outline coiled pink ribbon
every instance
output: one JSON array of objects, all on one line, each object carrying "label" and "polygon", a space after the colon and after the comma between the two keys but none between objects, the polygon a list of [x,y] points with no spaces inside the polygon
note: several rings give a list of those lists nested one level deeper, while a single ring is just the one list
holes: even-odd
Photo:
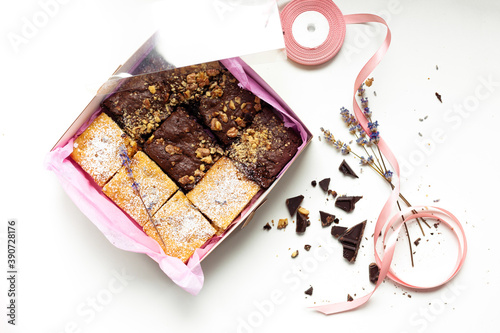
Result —
[{"label": "coiled pink ribbon", "polygon": [[[325,314],[333,314],[352,310],[366,303],[386,277],[405,287],[421,290],[437,288],[447,283],[459,272],[465,261],[467,250],[467,243],[464,230],[458,219],[450,212],[442,208],[417,206],[393,213],[400,191],[400,169],[396,158],[384,140],[380,137],[379,149],[389,162],[394,170],[395,177],[393,179],[394,188],[380,213],[375,226],[374,237],[374,250],[376,262],[380,269],[380,273],[374,289],[366,295],[349,302],[334,303],[318,306],[312,308]],[[359,24],[372,22],[384,24],[387,28],[386,37],[382,45],[363,67],[355,80],[353,98],[353,108],[355,116],[366,133],[371,133],[367,125],[368,120],[361,110],[356,100],[357,90],[379,63],[388,50],[391,40],[391,32],[385,20],[378,16],[370,14],[361,14],[343,15],[336,5],[330,0],[293,0],[281,11],[281,18],[284,34],[287,57],[298,63],[306,65],[316,65],[321,64],[333,58],[339,51],[345,38],[346,24]],[[431,286],[421,286],[408,283],[397,276],[390,266],[392,261],[398,236],[404,223],[414,223],[418,218],[432,219],[443,223],[449,227],[458,241],[458,254],[456,263],[450,275],[444,280]],[[306,11],[315,11],[321,13],[328,21],[330,29],[327,39],[324,43],[315,48],[305,47],[297,43],[292,34],[292,26],[297,16]],[[382,235],[383,255],[379,256],[377,249],[377,245],[380,235]],[[405,216],[404,221],[400,216]]]}]

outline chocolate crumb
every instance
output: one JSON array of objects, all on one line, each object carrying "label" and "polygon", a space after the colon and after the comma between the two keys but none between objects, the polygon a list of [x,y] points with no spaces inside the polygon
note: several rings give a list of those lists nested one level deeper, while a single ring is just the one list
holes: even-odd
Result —
[{"label": "chocolate crumb", "polygon": [[438,100],[442,103],[442,98],[440,94],[436,92],[435,94]]},{"label": "chocolate crumb", "polygon": [[373,262],[369,264],[369,276],[370,282],[374,283],[375,285],[378,280],[380,272],[380,270],[377,264]]},{"label": "chocolate crumb", "polygon": [[320,187],[326,192],[328,192],[330,182],[330,178],[326,178],[322,180],[319,183]]},{"label": "chocolate crumb", "polygon": [[314,179],[312,182],[311,180],[311,185],[314,187],[316,187],[317,183],[316,179],[315,181]]},{"label": "chocolate crumb", "polygon": [[421,240],[421,238],[419,238],[414,241],[415,246],[418,246]]},{"label": "chocolate crumb", "polygon": [[303,194],[295,197],[286,199],[286,204],[290,214],[291,215],[293,216],[297,210],[304,198]]},{"label": "chocolate crumb", "polygon": [[347,301],[350,302],[354,300],[352,296],[349,294],[347,296]]},{"label": "chocolate crumb", "polygon": [[263,229],[268,231],[268,230],[272,229],[271,225],[268,223],[263,227]]},{"label": "chocolate crumb", "polygon": [[313,287],[311,285],[311,287],[307,289],[304,293],[307,295],[312,296],[313,291]]},{"label": "chocolate crumb", "polygon": [[341,171],[344,175],[348,175],[355,178],[359,178],[356,174],[344,159],[340,165],[339,167],[339,171]]},{"label": "chocolate crumb", "polygon": [[434,223],[434,227],[437,228],[438,228],[439,223]]},{"label": "chocolate crumb", "polygon": [[304,248],[307,252],[308,251],[311,249],[311,245],[306,244],[305,246],[304,244]]}]

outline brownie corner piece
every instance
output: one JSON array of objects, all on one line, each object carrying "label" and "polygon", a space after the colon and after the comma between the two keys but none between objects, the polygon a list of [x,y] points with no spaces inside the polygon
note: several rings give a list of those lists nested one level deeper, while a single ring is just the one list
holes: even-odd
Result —
[{"label": "brownie corner piece", "polygon": [[274,113],[270,107],[265,107],[262,112],[259,112],[255,117],[251,126],[244,130],[240,138],[231,145],[229,149],[229,157],[234,160],[239,168],[251,179],[255,181],[261,186],[265,188],[269,187],[281,170],[295,155],[302,142],[301,136],[292,129],[285,127],[284,122]]},{"label": "brownie corner piece", "polygon": [[168,104],[170,93],[169,87],[164,83],[161,73],[142,75],[132,77],[123,83],[120,89],[105,99],[101,104],[105,112],[130,136],[138,142],[143,143],[158,126],[170,115],[172,108]]},{"label": "brownie corner piece", "polygon": [[224,153],[222,149],[211,136],[207,134],[202,126],[183,108],[179,107],[166,119],[147,141],[144,146],[145,153],[151,158],[175,181],[186,191],[191,190],[211,167]]}]

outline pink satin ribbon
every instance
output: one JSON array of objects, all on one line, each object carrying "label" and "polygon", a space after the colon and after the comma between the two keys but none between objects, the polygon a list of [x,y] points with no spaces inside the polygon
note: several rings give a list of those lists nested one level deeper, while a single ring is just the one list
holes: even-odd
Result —
[{"label": "pink satin ribbon", "polygon": [[[333,314],[348,311],[359,307],[366,303],[386,277],[405,287],[421,290],[437,288],[447,283],[459,272],[465,261],[467,250],[467,243],[464,230],[458,219],[450,212],[442,208],[417,206],[408,208],[400,212],[393,213],[400,191],[400,169],[396,158],[384,140],[381,137],[378,146],[380,150],[394,170],[393,184],[394,188],[380,213],[375,226],[374,237],[374,250],[376,263],[380,268],[380,274],[373,291],[352,301],[327,304],[311,308],[326,314]],[[353,98],[353,108],[355,116],[366,133],[371,133],[368,127],[368,120],[361,110],[356,100],[357,90],[379,63],[388,50],[391,40],[391,32],[385,20],[378,16],[370,14],[355,14],[343,16],[337,6],[330,0],[313,1],[309,0],[293,0],[282,10],[281,17],[287,51],[287,56],[292,60],[305,65],[316,65],[328,61],[338,53],[345,37],[345,24],[380,23],[387,27],[386,37],[382,45],[363,67],[355,80]],[[410,284],[399,278],[391,268],[391,264],[398,236],[404,223],[410,223],[415,222],[417,218],[433,219],[446,225],[453,231],[453,235],[457,238],[459,247],[456,263],[451,273],[445,280],[429,286],[422,286]],[[296,42],[292,35],[291,28],[296,17],[306,11],[317,11],[324,15],[329,22],[330,32],[325,42],[317,48],[309,48],[301,46]],[[377,245],[380,235],[382,235],[383,255],[379,256],[377,249]],[[403,214],[405,219],[400,218]],[[333,47],[332,51],[327,49]]]}]

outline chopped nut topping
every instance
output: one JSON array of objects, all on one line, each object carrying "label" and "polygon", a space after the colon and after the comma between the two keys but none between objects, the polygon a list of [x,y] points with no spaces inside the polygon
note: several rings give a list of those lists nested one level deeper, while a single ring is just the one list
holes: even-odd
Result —
[{"label": "chopped nut topping", "polygon": [[207,156],[202,158],[201,161],[208,164],[212,164],[214,163],[211,155],[209,155]]},{"label": "chopped nut topping", "polygon": [[189,84],[196,83],[196,73],[192,73],[188,75],[187,74],[186,80],[187,78],[187,83]]},{"label": "chopped nut topping", "polygon": [[229,103],[229,108],[231,108],[233,110],[237,109],[236,108],[234,103],[233,100],[230,100]]},{"label": "chopped nut topping", "polygon": [[223,90],[221,88],[217,88],[212,91],[212,92],[215,97],[221,97],[223,94]]},{"label": "chopped nut topping", "polygon": [[215,131],[220,131],[222,129],[222,125],[221,124],[217,119],[218,118],[212,118],[211,125],[211,129]]},{"label": "chopped nut topping", "polygon": [[296,250],[292,253],[291,257],[294,258],[296,258],[298,256],[299,252],[300,251]]},{"label": "chopped nut topping", "polygon": [[298,210],[298,212],[306,216],[310,215],[309,214],[309,211],[306,209],[302,207],[299,207]]},{"label": "chopped nut topping", "polygon": [[179,183],[183,185],[187,185],[190,181],[189,177],[190,176],[186,175],[182,177],[178,180]]},{"label": "chopped nut topping", "polygon": [[198,177],[202,177],[204,174],[204,172],[200,171],[202,170],[196,169],[194,173],[194,176]]},{"label": "chopped nut topping", "polygon": [[143,105],[147,108],[149,109],[151,106],[150,100],[148,99],[144,99],[143,101]]},{"label": "chopped nut topping", "polygon": [[244,110],[247,104],[248,103],[245,103],[241,104],[241,109]]},{"label": "chopped nut topping", "polygon": [[149,86],[148,88],[151,93],[151,94],[155,94],[156,93],[156,89],[154,85]]},{"label": "chopped nut topping", "polygon": [[242,127],[246,127],[246,122],[242,119],[239,117],[235,119],[236,124],[241,127],[244,128]]},{"label": "chopped nut topping", "polygon": [[207,74],[204,72],[200,72],[196,74],[196,81],[200,87],[202,87],[209,84],[209,80]]},{"label": "chopped nut topping", "polygon": [[255,96],[254,102],[258,104],[260,104],[260,98],[257,96]]},{"label": "chopped nut topping", "polygon": [[233,127],[229,129],[226,134],[227,134],[228,137],[233,138],[237,136],[238,134],[238,129],[235,127]]},{"label": "chopped nut topping", "polygon": [[225,123],[229,122],[228,121],[228,117],[227,114],[223,113],[220,113],[220,119]]},{"label": "chopped nut topping", "polygon": [[202,164],[199,166],[199,170],[203,172],[204,170],[205,172],[205,166],[206,165]]},{"label": "chopped nut topping", "polygon": [[198,148],[196,151],[196,157],[198,158],[202,158],[207,156],[210,155],[210,149],[206,148]]},{"label": "chopped nut topping", "polygon": [[254,108],[256,111],[260,111],[262,108],[260,103],[256,103],[255,105],[254,103]]},{"label": "chopped nut topping", "polygon": [[236,99],[234,99],[236,103],[241,104],[241,99],[238,95],[237,97],[234,98]]},{"label": "chopped nut topping", "polygon": [[207,69],[207,75],[210,76],[215,76],[219,74],[220,73],[219,70],[215,69]]},{"label": "chopped nut topping", "polygon": [[182,154],[182,149],[178,147],[172,145],[169,145],[165,146],[165,151],[170,154],[172,155],[175,154]]}]

